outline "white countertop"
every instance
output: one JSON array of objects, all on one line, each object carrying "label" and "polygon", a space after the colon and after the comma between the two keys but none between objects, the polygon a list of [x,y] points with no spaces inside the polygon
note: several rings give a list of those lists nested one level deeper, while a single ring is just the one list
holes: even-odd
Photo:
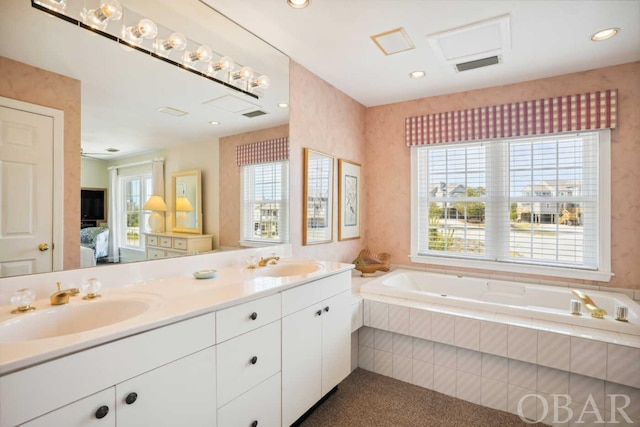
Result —
[{"label": "white countertop", "polygon": [[32,304],[38,309],[34,312],[21,314],[9,314],[13,307],[0,307],[0,325],[4,322],[15,322],[32,315],[38,315],[38,310],[62,310],[73,305],[99,303],[99,301],[136,298],[150,301],[151,308],[138,316],[110,325],[73,334],[27,341],[0,343],[0,376],[5,374],[56,358],[139,333],[235,305],[281,292],[287,289],[324,277],[351,270],[354,265],[335,262],[313,261],[323,266],[319,271],[301,276],[279,277],[260,276],[255,270],[239,267],[218,268],[217,277],[210,279],[196,279],[191,275],[182,275],[100,290],[101,299],[93,301],[83,300],[80,296],[72,297],[68,305],[52,307],[48,300],[39,300]]}]

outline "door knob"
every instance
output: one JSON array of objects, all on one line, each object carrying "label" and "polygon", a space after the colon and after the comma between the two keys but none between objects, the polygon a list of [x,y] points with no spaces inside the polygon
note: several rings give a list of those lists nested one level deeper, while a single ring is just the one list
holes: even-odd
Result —
[{"label": "door knob", "polygon": [[41,251],[47,251],[49,248],[47,243],[41,243],[38,245],[38,249]]}]

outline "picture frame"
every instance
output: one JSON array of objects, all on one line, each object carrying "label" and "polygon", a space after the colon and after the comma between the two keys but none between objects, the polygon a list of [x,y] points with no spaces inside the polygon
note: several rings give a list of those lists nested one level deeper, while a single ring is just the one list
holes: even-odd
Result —
[{"label": "picture frame", "polygon": [[338,189],[339,212],[338,219],[339,223],[338,232],[338,241],[360,238],[361,220],[361,164],[339,158],[338,165],[339,186]]},{"label": "picture frame", "polygon": [[333,191],[334,161],[333,157],[308,148],[304,148],[304,171],[303,194],[303,245],[308,245],[333,242]]}]

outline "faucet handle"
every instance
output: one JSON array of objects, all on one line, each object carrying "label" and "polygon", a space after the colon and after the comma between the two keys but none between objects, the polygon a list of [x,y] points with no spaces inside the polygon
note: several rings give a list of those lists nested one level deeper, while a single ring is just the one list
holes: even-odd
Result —
[{"label": "faucet handle", "polygon": [[13,314],[28,312],[36,309],[30,305],[35,301],[35,294],[27,288],[17,290],[14,294],[10,299],[12,305],[16,306],[16,308],[10,312]]},{"label": "faucet handle", "polygon": [[87,295],[82,298],[88,300],[101,297],[101,296],[98,292],[102,286],[101,282],[94,278],[88,278],[87,283],[82,286],[83,290],[87,292]]}]

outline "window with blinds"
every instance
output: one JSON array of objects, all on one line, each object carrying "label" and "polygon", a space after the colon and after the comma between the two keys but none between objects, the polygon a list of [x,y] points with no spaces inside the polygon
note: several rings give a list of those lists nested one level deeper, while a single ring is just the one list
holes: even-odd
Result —
[{"label": "window with blinds", "polygon": [[288,161],[284,161],[241,166],[241,240],[249,244],[254,243],[279,243],[288,242],[289,238],[288,224],[289,202],[288,169]]},{"label": "window with blinds", "polygon": [[121,234],[119,238],[122,247],[132,249],[144,249],[144,244],[143,233],[150,231],[148,225],[148,219],[151,213],[143,209],[145,202],[153,195],[152,188],[152,179],[151,174],[143,174],[141,175],[130,175],[120,176],[119,180],[122,190],[121,208],[118,212],[119,229]]},{"label": "window with blinds", "polygon": [[[609,208],[608,196],[609,174],[609,130],[601,131],[465,143],[426,145],[412,148],[413,178],[412,261],[434,263],[446,258],[492,262],[503,270],[527,272],[522,267],[529,265],[608,272]],[[512,270],[507,266],[516,264],[522,268]],[[481,264],[460,264],[480,268]]]}]

